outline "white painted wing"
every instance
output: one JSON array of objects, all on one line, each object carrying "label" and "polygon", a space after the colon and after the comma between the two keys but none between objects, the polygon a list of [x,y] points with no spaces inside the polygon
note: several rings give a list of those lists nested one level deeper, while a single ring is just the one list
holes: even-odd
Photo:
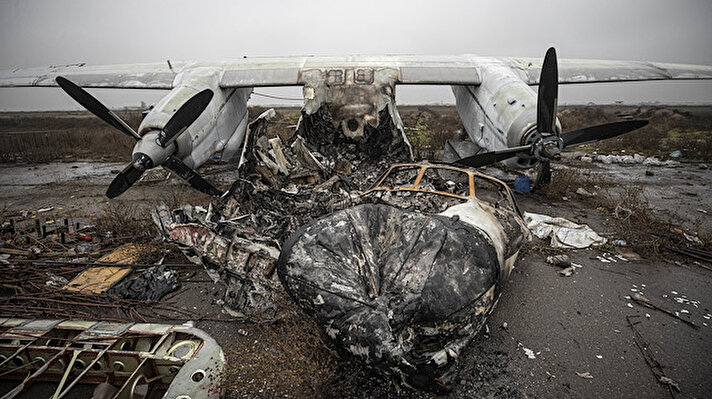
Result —
[{"label": "white painted wing", "polygon": [[393,69],[398,70],[396,83],[404,84],[461,85],[479,85],[481,82],[477,66],[468,56],[442,56],[404,55],[396,56],[385,56],[315,56],[272,58],[254,58],[222,63],[224,73],[221,82],[221,87],[247,87],[293,85],[303,84],[301,75],[303,71],[315,69],[323,70],[348,68]]},{"label": "white painted wing", "polygon": [[[636,61],[589,60],[582,59],[558,59],[559,84],[593,83],[661,80],[683,80],[712,79],[712,66],[702,65],[678,64]],[[538,84],[542,60],[525,58],[502,58],[501,61],[519,73],[522,79],[531,85]]]},{"label": "white painted wing", "polygon": [[[480,85],[484,70],[489,66],[507,66],[514,70],[526,83],[533,85],[537,84],[542,63],[541,59],[489,57],[470,55],[451,56],[388,55],[384,56],[307,56],[246,58],[227,61],[193,63],[187,62],[159,63],[90,66],[83,64],[65,65],[0,71],[0,87],[56,86],[55,76],[64,76],[83,87],[107,88],[154,89],[172,89],[176,76],[183,71],[196,68],[216,69],[221,74],[220,87],[236,87],[290,86],[303,84],[302,72],[315,69],[368,68],[375,69],[386,68],[396,70],[396,83],[404,84],[457,85]],[[656,63],[647,62],[559,59],[559,82],[563,84],[674,79],[712,79],[712,66]]]},{"label": "white painted wing", "polygon": [[[151,89],[171,89],[176,73],[170,69],[167,63],[150,63],[146,64],[102,65],[91,66],[83,64],[60,65],[45,67],[22,69],[4,70],[0,71],[0,87],[40,87],[57,86],[55,80],[56,76],[64,76],[78,85],[83,87],[106,88]],[[184,63],[173,64],[174,71],[183,67]]]},{"label": "white painted wing", "polygon": [[92,65],[78,64],[0,71],[0,87],[16,87],[57,86],[54,80],[57,76],[64,76],[82,87],[99,88],[122,88],[169,89],[173,87],[175,77],[182,71],[195,68],[208,68],[215,69],[221,73],[220,86],[224,88],[236,87],[289,86],[303,84],[301,72],[312,69],[367,68],[377,69],[388,68],[398,70],[396,83],[409,84],[455,84],[478,85],[480,80],[477,68],[468,57],[458,56],[295,56],[293,57],[272,57],[246,58],[227,61],[193,63],[189,62],[172,62],[172,69],[165,63],[110,65]]}]

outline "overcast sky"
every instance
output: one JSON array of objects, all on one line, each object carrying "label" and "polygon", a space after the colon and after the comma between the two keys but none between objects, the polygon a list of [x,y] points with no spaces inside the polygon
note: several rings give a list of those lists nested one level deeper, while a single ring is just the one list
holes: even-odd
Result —
[{"label": "overcast sky", "polygon": [[[712,0],[540,1],[390,1],[384,0],[314,1],[260,0],[247,1],[163,1],[135,0],[109,1],[0,0],[0,69],[18,68],[80,62],[95,64],[162,62],[166,60],[212,60],[264,55],[391,54],[464,54],[542,57],[548,46],[555,45],[560,58],[581,58],[639,60],[712,65]],[[712,82],[689,81],[566,86],[560,90],[561,103],[660,101],[666,103],[694,102],[712,104]],[[24,89],[0,89],[0,110],[78,109],[71,99],[57,89],[36,88]],[[401,87],[398,92],[398,103],[455,102],[449,87]],[[112,107],[155,102],[161,95],[161,91],[112,91],[104,89],[91,91]],[[301,96],[300,88],[258,90],[262,93]],[[252,103],[273,103],[277,101],[253,96]]]}]

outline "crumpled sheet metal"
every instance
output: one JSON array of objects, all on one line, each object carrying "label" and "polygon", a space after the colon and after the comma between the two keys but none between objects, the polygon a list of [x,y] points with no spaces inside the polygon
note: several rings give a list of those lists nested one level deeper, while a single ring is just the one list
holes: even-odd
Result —
[{"label": "crumpled sheet metal", "polygon": [[339,347],[379,370],[401,377],[405,383],[415,387],[435,389],[448,386],[453,375],[452,368],[461,350],[475,335],[483,325],[499,292],[499,267],[496,250],[484,232],[455,218],[409,211],[382,204],[366,204],[333,213],[302,227],[287,240],[277,265],[277,272],[286,290],[307,314],[311,315]]},{"label": "crumpled sheet metal", "polygon": [[[235,315],[254,314],[266,318],[273,316],[271,311],[275,310],[274,296],[283,292],[274,272],[280,249],[276,241],[239,229],[237,225],[231,228],[214,224],[210,227],[204,219],[192,217],[192,212],[171,212],[164,206],[154,210],[153,216],[164,238],[169,241],[178,244],[186,252],[189,257],[194,259],[196,254],[214,280],[223,280],[227,286],[224,301],[228,311]],[[176,220],[182,221],[187,223],[177,223]]]},{"label": "crumpled sheet metal", "polygon": [[561,217],[552,217],[547,215],[532,213],[525,213],[525,221],[530,231],[536,236],[541,239],[551,238],[550,247],[570,249],[580,249],[587,248],[593,245],[599,245],[607,243],[607,239],[599,235],[587,225],[583,224],[577,224]]}]

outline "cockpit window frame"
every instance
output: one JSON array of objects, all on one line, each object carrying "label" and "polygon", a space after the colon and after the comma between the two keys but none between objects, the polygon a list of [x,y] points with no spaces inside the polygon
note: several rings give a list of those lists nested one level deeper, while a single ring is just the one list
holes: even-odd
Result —
[{"label": "cockpit window frame", "polygon": [[[402,163],[393,165],[384,173],[377,180],[364,194],[368,194],[375,191],[400,192],[406,191],[413,192],[429,193],[459,199],[465,201],[472,200],[486,202],[476,196],[477,190],[474,181],[474,176],[485,179],[502,188],[513,209],[521,216],[521,212],[515,200],[510,188],[503,182],[495,178],[470,170],[448,165],[425,163]],[[468,174],[469,190],[469,195],[465,196],[443,191],[426,189],[420,188],[419,186],[424,175],[428,169],[443,169]],[[417,174],[413,185],[409,187],[402,187],[392,188],[382,185],[391,173],[399,168],[421,168]]]}]

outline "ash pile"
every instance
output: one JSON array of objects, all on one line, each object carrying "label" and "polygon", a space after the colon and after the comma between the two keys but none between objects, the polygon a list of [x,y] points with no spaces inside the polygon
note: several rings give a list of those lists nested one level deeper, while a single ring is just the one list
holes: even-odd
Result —
[{"label": "ash pile", "polygon": [[358,202],[361,194],[390,163],[412,160],[412,152],[399,117],[387,108],[380,112],[377,127],[364,126],[364,136],[359,140],[347,138],[333,122],[327,105],[312,115],[303,114],[292,137],[285,139],[268,134],[269,122],[276,114],[273,109],[267,110],[249,125],[238,170],[239,177],[222,197],[214,198],[207,208],[188,205],[172,210],[162,205],[154,210],[153,219],[164,239],[177,244],[192,261],[205,265],[213,280],[226,282],[228,286],[224,298],[224,310],[234,316],[262,320],[270,320],[280,317],[278,303],[286,295],[275,273],[275,265],[281,250],[281,245],[290,234],[309,221]]}]

